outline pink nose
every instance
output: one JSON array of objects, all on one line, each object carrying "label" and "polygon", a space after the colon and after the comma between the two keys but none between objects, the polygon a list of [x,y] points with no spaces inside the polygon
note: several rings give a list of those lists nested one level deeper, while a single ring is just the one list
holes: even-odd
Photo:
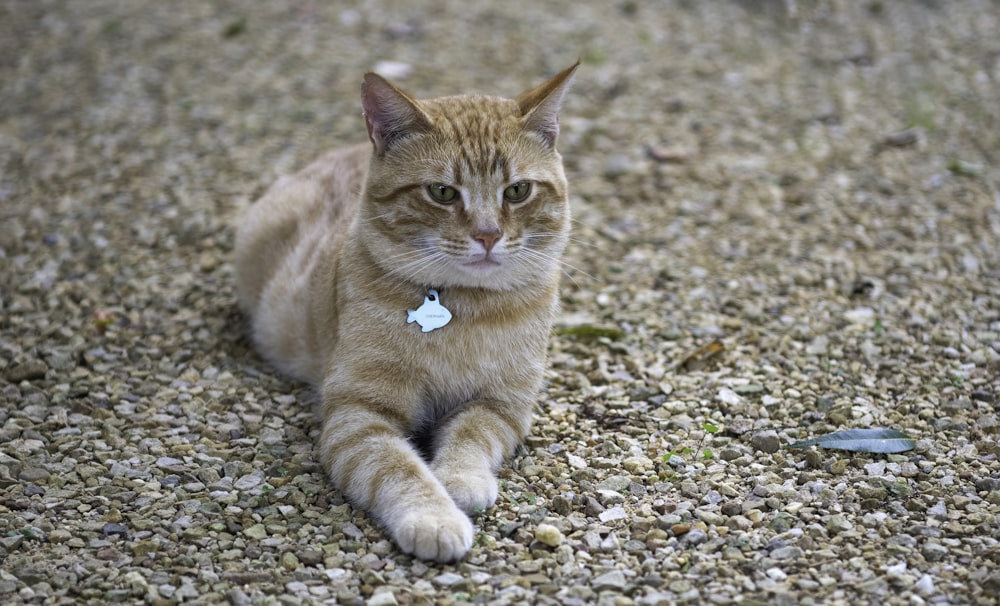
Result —
[{"label": "pink nose", "polygon": [[490,252],[495,244],[502,236],[502,231],[498,228],[494,228],[487,230],[481,230],[474,233],[472,237],[482,245],[486,252]]}]

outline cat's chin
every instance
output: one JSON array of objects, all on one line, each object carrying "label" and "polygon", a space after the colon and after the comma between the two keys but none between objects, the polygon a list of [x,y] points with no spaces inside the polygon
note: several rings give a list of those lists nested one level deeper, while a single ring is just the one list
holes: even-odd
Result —
[{"label": "cat's chin", "polygon": [[530,282],[511,270],[503,264],[495,261],[480,260],[478,261],[453,265],[450,272],[437,276],[437,281],[431,280],[432,283],[445,287],[479,288],[498,291],[509,290],[519,288]]},{"label": "cat's chin", "polygon": [[504,267],[501,263],[491,259],[484,259],[476,261],[461,263],[453,274],[453,279],[463,285],[472,287],[503,288],[507,281],[508,277]]}]

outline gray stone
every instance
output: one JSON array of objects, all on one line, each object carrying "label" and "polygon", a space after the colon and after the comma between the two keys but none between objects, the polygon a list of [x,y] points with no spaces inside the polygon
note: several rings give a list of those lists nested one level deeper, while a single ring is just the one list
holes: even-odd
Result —
[{"label": "gray stone", "polygon": [[754,433],[751,438],[751,444],[755,449],[769,454],[777,452],[781,446],[781,440],[775,430],[765,430]]},{"label": "gray stone", "polygon": [[708,537],[707,533],[699,528],[694,528],[682,535],[681,540],[687,543],[697,545],[705,542]]},{"label": "gray stone", "polygon": [[259,486],[265,481],[265,475],[263,471],[258,470],[239,477],[233,484],[233,488],[243,491],[250,490]]},{"label": "gray stone", "polygon": [[620,493],[628,489],[631,483],[631,478],[627,476],[611,476],[602,481],[597,484],[596,489],[612,491]]},{"label": "gray stone", "polygon": [[44,482],[49,479],[51,475],[49,471],[41,467],[25,466],[18,475],[19,479],[24,482]]},{"label": "gray stone", "polygon": [[5,372],[6,379],[12,383],[18,383],[22,381],[31,381],[43,379],[48,371],[48,367],[44,361],[40,360],[30,360],[9,369]]},{"label": "gray stone", "polygon": [[949,552],[948,548],[938,543],[928,541],[922,545],[920,550],[925,559],[931,562],[938,562],[945,558]]},{"label": "gray stone", "polygon": [[623,591],[627,583],[624,573],[619,570],[613,570],[594,578],[591,582],[591,586],[594,590],[599,592],[604,591]]},{"label": "gray stone", "polygon": [[773,550],[770,554],[771,557],[777,560],[786,560],[795,559],[803,556],[804,554],[803,550],[796,546],[784,546]]},{"label": "gray stone", "polygon": [[439,586],[450,587],[463,581],[464,577],[462,575],[451,572],[446,572],[433,577],[433,582]]}]

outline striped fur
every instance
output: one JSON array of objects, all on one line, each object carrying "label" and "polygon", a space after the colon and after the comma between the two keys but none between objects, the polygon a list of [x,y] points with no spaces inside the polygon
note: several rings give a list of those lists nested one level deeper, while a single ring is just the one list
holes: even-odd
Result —
[{"label": "striped fur", "polygon": [[[333,482],[353,503],[377,517],[403,551],[425,559],[449,561],[462,557],[472,545],[473,529],[466,513],[491,506],[497,497],[496,470],[527,434],[544,367],[547,341],[557,303],[560,258],[568,237],[570,215],[561,158],[555,148],[559,106],[577,65],[515,99],[463,95],[417,102],[373,73],[365,77],[362,99],[372,144],[334,150],[294,176],[282,178],[250,209],[237,226],[235,259],[239,300],[252,319],[254,341],[264,356],[286,374],[315,384],[322,396],[323,431],[317,452]],[[426,333],[405,319],[433,287],[453,316],[448,326]],[[530,196],[520,203],[504,200],[504,189],[520,181],[532,184]],[[432,183],[453,187],[459,194],[451,204],[437,203],[427,190]]]}]

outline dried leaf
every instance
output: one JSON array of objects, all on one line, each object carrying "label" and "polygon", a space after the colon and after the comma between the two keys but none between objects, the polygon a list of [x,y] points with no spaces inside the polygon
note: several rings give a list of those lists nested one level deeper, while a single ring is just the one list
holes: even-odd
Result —
[{"label": "dried leaf", "polygon": [[915,447],[915,440],[896,430],[884,428],[846,429],[811,439],[790,444],[786,448],[798,449],[813,446],[858,452],[883,453],[896,453],[910,450]]},{"label": "dried leaf", "polygon": [[674,147],[668,147],[657,145],[653,145],[646,148],[647,155],[653,160],[657,162],[664,163],[681,164],[686,162],[691,158],[691,153],[685,149]]},{"label": "dried leaf", "polygon": [[222,32],[222,36],[225,38],[233,38],[245,32],[247,28],[247,21],[246,17],[239,17],[226,25]]},{"label": "dried leaf", "polygon": [[725,346],[720,340],[715,340],[705,345],[700,347],[684,355],[679,362],[678,361],[673,368],[688,371],[697,370],[703,368],[725,350]]},{"label": "dried leaf", "polygon": [[919,142],[921,132],[919,128],[912,128],[901,131],[898,131],[887,135],[882,138],[881,143],[886,146],[893,147],[905,147],[913,145]]},{"label": "dried leaf", "polygon": [[608,338],[614,340],[620,339],[624,336],[624,332],[618,329],[598,327],[591,325],[579,325],[556,330],[556,334],[560,336],[572,336],[589,340],[596,340],[600,338]]},{"label": "dried leaf", "polygon": [[94,320],[93,320],[99,334],[104,335],[106,332],[108,327],[114,323],[115,319],[113,312],[102,310],[96,310],[94,313]]}]

